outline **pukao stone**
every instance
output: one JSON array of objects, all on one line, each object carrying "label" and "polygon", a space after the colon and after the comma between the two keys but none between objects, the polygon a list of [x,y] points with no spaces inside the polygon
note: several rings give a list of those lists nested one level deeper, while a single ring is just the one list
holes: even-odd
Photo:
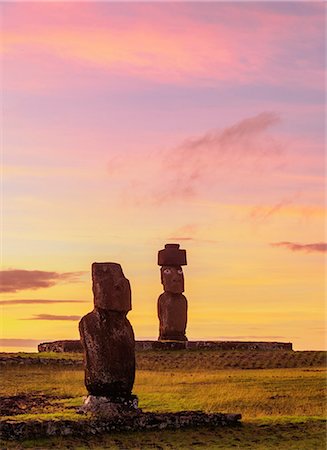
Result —
[{"label": "pukao stone", "polygon": [[180,245],[178,244],[165,244],[165,248],[159,251],[158,254],[158,265],[160,266],[169,265],[174,266],[178,266],[187,265],[186,254],[186,250],[180,249]]}]

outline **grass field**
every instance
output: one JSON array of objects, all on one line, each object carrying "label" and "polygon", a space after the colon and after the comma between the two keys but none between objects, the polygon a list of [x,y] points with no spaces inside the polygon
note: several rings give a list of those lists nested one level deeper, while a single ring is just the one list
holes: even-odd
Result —
[{"label": "grass field", "polygon": [[[178,449],[197,448],[230,449],[235,448],[320,450],[326,447],[325,415],[326,411],[325,394],[326,387],[325,354],[321,352],[249,352],[245,352],[194,351],[190,352],[142,352],[138,357],[138,367],[134,389],[139,398],[140,407],[147,411],[203,410],[209,412],[243,413],[242,426],[229,428],[170,431],[107,435],[95,437],[84,440],[73,438],[49,439],[41,441],[27,441],[20,443],[2,443],[2,448],[80,448],[117,448],[121,449],[136,448]],[[79,416],[74,409],[82,403],[82,397],[86,394],[83,381],[83,371],[81,367],[42,366],[38,365],[23,365],[4,365],[1,370],[1,413],[3,417],[15,420],[39,418],[67,418],[79,420]],[[285,367],[253,369],[223,368],[227,360],[229,365],[239,363],[240,368],[255,363],[257,367],[282,364],[283,358]]]},{"label": "grass field", "polygon": [[[322,351],[285,351],[281,350],[275,351],[231,350],[227,351],[219,350],[192,350],[188,351],[182,350],[178,351],[174,350],[172,351],[142,351],[136,352],[137,365],[137,369],[142,370],[157,370],[162,371],[169,370],[208,370],[229,369],[233,368],[238,369],[257,369],[280,368],[313,367],[326,367],[326,352]],[[0,353],[0,359],[13,357],[51,360],[53,361],[67,359],[74,361],[82,361],[82,353],[51,353]]]}]

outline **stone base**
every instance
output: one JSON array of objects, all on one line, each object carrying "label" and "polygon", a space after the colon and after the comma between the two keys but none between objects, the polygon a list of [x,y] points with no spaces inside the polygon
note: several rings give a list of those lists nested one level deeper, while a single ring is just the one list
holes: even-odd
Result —
[{"label": "stone base", "polygon": [[40,343],[38,346],[38,352],[48,352],[65,353],[63,352],[72,353],[81,353],[83,352],[83,348],[82,344],[80,340],[59,340],[57,341]]},{"label": "stone base", "polygon": [[288,342],[254,341],[189,341],[167,340],[160,340],[156,341],[135,341],[135,351],[156,350],[181,350],[183,349],[192,351],[193,350],[249,350],[276,351],[280,350],[287,351],[292,351],[293,349],[292,343]]},{"label": "stone base", "polygon": [[[266,351],[276,350],[293,351],[292,343],[288,342],[251,341],[153,341],[150,340],[146,341],[135,341],[135,351],[170,349],[203,350],[268,350]],[[38,349],[39,353],[46,352],[83,352],[81,341],[75,341],[58,341],[39,344]]]},{"label": "stone base", "polygon": [[96,416],[103,417],[110,417],[120,415],[135,413],[139,413],[142,411],[138,407],[138,398],[135,394],[128,397],[118,397],[114,398],[99,396],[88,395],[87,397],[84,397],[84,404],[78,409],[78,413],[84,414],[91,413]]},{"label": "stone base", "polygon": [[133,413],[100,418],[81,416],[81,420],[42,420],[38,419],[34,420],[6,420],[0,421],[0,438],[8,440],[15,440],[30,439],[54,436],[70,436],[85,437],[96,434],[116,432],[150,431],[174,430],[187,428],[233,426],[238,425],[241,418],[241,414],[234,414],[214,413],[208,414],[201,411],[181,411],[174,413],[161,413],[141,412],[138,414]]},{"label": "stone base", "polygon": [[158,341],[153,341],[152,348],[152,349],[161,350],[181,350],[186,349],[186,341],[176,340],[163,340],[159,339]]}]

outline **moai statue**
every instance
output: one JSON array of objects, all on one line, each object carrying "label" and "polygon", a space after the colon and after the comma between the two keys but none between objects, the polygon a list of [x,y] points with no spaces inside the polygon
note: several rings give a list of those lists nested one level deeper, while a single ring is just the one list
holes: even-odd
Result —
[{"label": "moai statue", "polygon": [[131,394],[135,376],[135,343],[133,329],[126,316],[131,309],[131,291],[129,281],[125,278],[121,266],[115,263],[92,263],[92,276],[94,300],[94,310],[82,318],[79,324],[80,337],[84,349],[85,383],[89,395],[80,410],[97,412],[101,409],[117,413],[130,409],[137,409],[137,397]]},{"label": "moai statue", "polygon": [[187,264],[186,259],[186,251],[179,248],[180,244],[166,244],[164,249],[158,252],[158,265],[161,266],[161,279],[164,289],[164,293],[159,296],[158,301],[158,315],[160,324],[159,329],[159,341],[173,340],[178,341],[188,341],[185,333],[187,321],[187,298],[182,294],[184,291],[184,280],[183,271],[181,266]]}]

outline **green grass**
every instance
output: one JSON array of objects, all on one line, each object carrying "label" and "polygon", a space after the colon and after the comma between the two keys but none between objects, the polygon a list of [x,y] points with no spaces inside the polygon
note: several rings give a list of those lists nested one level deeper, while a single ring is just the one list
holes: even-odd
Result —
[{"label": "green grass", "polygon": [[[3,448],[59,448],[101,449],[106,448],[127,449],[131,448],[194,449],[201,448],[226,449],[230,448],[316,450],[325,449],[326,439],[325,417],[326,413],[325,395],[326,385],[326,371],[322,364],[321,352],[282,352],[276,359],[282,360],[284,353],[305,353],[300,357],[295,357],[302,366],[294,368],[268,368],[259,370],[221,369],[217,361],[238,361],[240,366],[244,366],[245,352],[233,352],[191,351],[187,352],[141,352],[138,356],[138,365],[144,368],[137,370],[133,392],[138,395],[140,406],[145,411],[203,410],[209,412],[243,413],[242,426],[229,428],[188,430],[138,433],[123,433],[93,437],[86,440],[69,437],[19,443],[2,443]],[[86,393],[83,380],[84,374],[81,367],[50,366],[34,365],[5,365],[1,367],[0,392],[2,400],[6,397],[20,396],[21,403],[15,415],[4,416],[13,420],[51,419],[55,420],[64,419],[77,420],[81,417],[75,413],[75,408],[82,404],[82,398]],[[263,365],[270,352],[254,352],[252,357]],[[144,370],[151,361],[151,370]],[[320,363],[316,366],[310,365],[316,360]],[[36,402],[27,404],[32,398]]]},{"label": "green grass", "polygon": [[[196,410],[200,409],[209,412],[242,412],[244,419],[272,415],[295,415],[324,416],[325,369],[319,368],[313,369],[295,369],[235,370],[205,371],[199,372],[177,371],[173,372],[137,371],[134,388],[134,392],[139,396],[140,407],[147,411],[158,411],[162,412],[184,410],[182,409]],[[0,396],[15,396],[25,394],[49,397],[51,404],[36,410],[36,412],[54,412],[59,409],[63,411],[67,408],[72,408],[82,403],[82,398],[86,393],[83,381],[84,374],[82,369],[74,369],[38,367],[29,366],[21,367],[8,366],[2,369],[1,377]]]},{"label": "green grass", "polygon": [[137,374],[135,389],[139,396],[141,405],[145,410],[176,411],[183,409],[200,409],[210,412],[241,412],[244,419],[272,415],[306,415],[323,416],[324,408],[325,369],[318,369],[311,371],[304,369],[268,369],[257,371],[253,370],[243,371],[237,370],[202,372],[153,372],[143,371]]},{"label": "green grass", "polygon": [[5,449],[25,449],[42,450],[50,448],[55,449],[77,449],[81,450],[92,449],[96,450],[111,449],[132,449],[136,450],[159,449],[167,450],[212,449],[228,450],[235,449],[268,450],[325,450],[325,423],[319,419],[300,418],[296,420],[292,418],[288,420],[262,420],[248,421],[237,427],[209,429],[209,428],[169,431],[134,433],[116,433],[84,438],[77,438],[67,437],[30,440],[19,443],[15,442],[6,442],[0,443]]}]

